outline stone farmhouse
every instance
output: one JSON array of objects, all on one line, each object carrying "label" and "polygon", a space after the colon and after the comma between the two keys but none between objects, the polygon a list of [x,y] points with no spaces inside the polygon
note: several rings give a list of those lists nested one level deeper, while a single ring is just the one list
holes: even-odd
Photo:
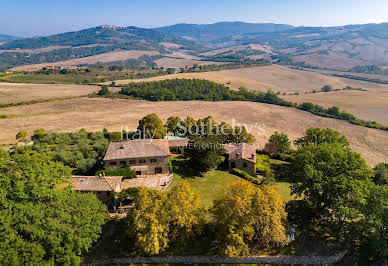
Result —
[{"label": "stone farmhouse", "polygon": [[[169,164],[169,156],[173,153],[178,152],[179,148],[183,148],[187,147],[189,140],[187,139],[171,138],[165,139],[146,139],[112,143],[110,144],[104,159],[106,166],[113,169],[125,166],[129,166],[136,172],[136,176],[147,176],[161,174],[166,174],[170,173]],[[252,145],[245,143],[240,143],[238,144],[225,144],[224,148],[226,152],[225,156],[228,169],[236,168],[244,171],[254,176],[256,175],[255,165],[256,163],[256,148]]]},{"label": "stone farmhouse", "polygon": [[[110,143],[106,154],[104,158],[105,165],[110,168],[115,169],[125,166],[129,166],[136,172],[136,178],[128,179],[124,179],[120,176],[109,177],[107,176],[73,176],[71,179],[71,184],[74,190],[82,192],[92,192],[111,209],[115,209],[117,205],[115,194],[129,188],[142,187],[146,187],[158,190],[164,190],[168,187],[172,180],[173,176],[170,170],[170,156],[181,148],[187,147],[189,140],[181,138],[167,138],[165,139],[145,139]],[[254,146],[244,143],[238,144],[225,144],[224,149],[226,150],[225,159],[225,164],[229,170],[236,168],[244,171],[254,176],[256,175],[255,165],[256,163],[256,150]]]},{"label": "stone farmhouse", "polygon": [[237,144],[224,144],[224,148],[226,151],[226,158],[228,169],[236,168],[244,171],[253,176],[256,176],[256,171],[255,167],[256,161],[256,148],[252,145],[245,143],[241,143]]},{"label": "stone farmhouse", "polygon": [[140,140],[135,140],[123,142],[114,142],[109,145],[107,152],[104,158],[105,165],[110,168],[115,169],[125,166],[130,166],[135,172],[137,176],[141,176],[161,174],[169,174],[169,161],[170,151],[168,141],[167,139],[142,139]]}]

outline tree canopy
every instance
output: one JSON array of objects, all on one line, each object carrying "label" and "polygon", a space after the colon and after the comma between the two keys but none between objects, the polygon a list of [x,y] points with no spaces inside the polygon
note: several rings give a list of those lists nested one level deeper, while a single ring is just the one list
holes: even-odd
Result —
[{"label": "tree canopy", "polygon": [[292,175],[292,192],[300,196],[303,195],[305,200],[317,213],[329,215],[329,214],[343,216],[342,207],[352,200],[355,194],[361,193],[365,183],[371,181],[372,172],[363,158],[357,153],[343,147],[342,143],[322,143],[317,145],[309,145],[301,147],[296,151],[291,163],[292,167],[291,171]]},{"label": "tree canopy", "polygon": [[283,157],[284,157],[290,154],[291,152],[291,142],[286,134],[284,133],[275,132],[274,134],[270,136],[269,141],[269,142],[274,144],[276,148],[277,152],[277,154],[274,154],[272,155],[279,155]]},{"label": "tree canopy", "polygon": [[331,130],[324,130],[312,129],[299,143],[299,147],[293,155],[290,172],[292,185],[292,193],[301,197],[301,199],[291,202],[288,207],[290,221],[298,226],[303,230],[319,231],[321,235],[329,236],[340,243],[345,244],[351,247],[351,253],[359,260],[363,258],[363,262],[368,263],[377,259],[387,258],[388,248],[386,244],[388,231],[387,225],[388,211],[387,204],[388,194],[387,185],[379,182],[380,178],[379,165],[374,172],[369,167],[363,158],[357,153],[352,151],[348,145],[347,139],[339,133]]},{"label": "tree canopy", "polygon": [[256,186],[246,181],[238,181],[227,186],[224,193],[219,200],[216,200],[211,210],[213,216],[216,233],[216,242],[221,254],[232,257],[239,256],[246,256],[252,254],[260,254],[273,248],[283,246],[287,241],[285,225],[286,214],[284,208],[284,204],[281,199],[279,194],[270,186]]},{"label": "tree canopy", "polygon": [[344,147],[348,147],[350,145],[349,142],[345,136],[339,132],[331,129],[329,128],[324,129],[320,128],[309,128],[306,132],[304,137],[302,137],[296,140],[295,143],[298,147],[305,146],[312,144],[316,144],[316,145],[324,143],[330,143],[328,144],[337,143]]},{"label": "tree canopy", "polygon": [[163,139],[166,135],[166,130],[163,123],[159,117],[154,113],[153,113],[144,117],[139,121],[138,130],[141,134],[142,138],[146,138]]},{"label": "tree canopy", "polygon": [[110,135],[108,132],[95,132],[91,133],[81,129],[79,132],[71,133],[45,133],[42,129],[34,132],[33,138],[34,142],[33,145],[17,147],[14,153],[36,152],[49,155],[54,161],[60,162],[72,168],[75,174],[86,174],[91,172],[95,168],[101,167],[99,163],[104,156],[108,147]]},{"label": "tree canopy", "polygon": [[203,213],[200,204],[199,195],[193,191],[190,185],[185,182],[181,182],[174,187],[169,193],[143,188],[139,189],[135,197],[135,207],[128,212],[127,221],[127,235],[129,239],[133,240],[135,253],[142,255],[156,255],[161,253],[171,246],[179,249],[188,244],[193,236],[198,233],[203,219],[202,217]]},{"label": "tree canopy", "polygon": [[222,140],[220,136],[215,135],[211,135],[203,136],[198,135],[196,136],[192,136],[189,142],[188,146],[185,151],[185,157],[189,158],[189,164],[192,170],[200,174],[209,171],[209,170],[217,168],[219,164],[223,162],[224,159],[223,154],[225,153],[224,149],[222,145]]},{"label": "tree canopy", "polygon": [[0,165],[0,239],[0,264],[7,265],[55,265],[76,265],[80,263],[80,256],[83,251],[87,251],[98,238],[104,221],[107,217],[106,207],[92,194],[81,194],[73,191],[68,188],[57,188],[62,184],[68,182],[67,178],[70,174],[70,169],[62,164],[53,161],[47,156],[35,153],[31,155],[25,154],[15,154]]},{"label": "tree canopy", "polygon": [[169,133],[173,133],[173,135],[177,135],[179,130],[178,124],[180,121],[183,125],[183,122],[180,117],[176,116],[172,116],[167,119],[166,124],[167,132]]}]

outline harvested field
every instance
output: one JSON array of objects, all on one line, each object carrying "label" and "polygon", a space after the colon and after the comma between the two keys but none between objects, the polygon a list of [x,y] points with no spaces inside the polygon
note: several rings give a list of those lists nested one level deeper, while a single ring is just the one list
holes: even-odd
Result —
[{"label": "harvested field", "polygon": [[234,118],[238,124],[243,124],[256,136],[258,147],[263,147],[270,135],[276,131],[282,131],[288,134],[291,140],[301,137],[306,129],[312,127],[328,127],[340,131],[347,136],[354,150],[361,153],[371,165],[388,161],[388,132],[356,126],[343,121],[315,116],[309,113],[294,109],[272,105],[248,102],[202,102],[198,101],[186,102],[150,102],[119,99],[93,98],[80,98],[75,99],[1,109],[1,114],[9,115],[13,118],[0,119],[0,126],[2,130],[0,136],[0,143],[14,143],[16,134],[21,128],[31,133],[38,128],[44,128],[50,132],[56,131],[63,132],[77,131],[83,128],[92,131],[106,129],[119,131],[122,126],[131,130],[136,129],[139,119],[150,113],[155,113],[165,120],[172,115],[178,115],[182,117],[191,116],[199,118],[211,115],[219,122],[223,121],[231,123]]},{"label": "harvested field", "polygon": [[223,84],[233,89],[237,89],[242,86],[252,89],[263,91],[271,90],[278,92],[290,94],[297,92],[311,92],[314,90],[318,90],[326,84],[339,89],[349,86],[356,88],[362,88],[368,90],[367,92],[353,91],[347,91],[312,94],[302,94],[298,96],[280,96],[286,99],[299,102],[308,101],[326,106],[337,106],[356,115],[361,118],[367,120],[376,121],[388,125],[387,109],[388,85],[336,77],[308,71],[296,70],[281,66],[275,65],[267,66],[199,73],[186,73],[155,77],[147,79],[135,80],[125,80],[117,81],[118,85],[136,81],[146,81],[179,78],[193,78],[206,79]]},{"label": "harvested field", "polygon": [[[178,78],[193,78],[206,79],[227,85],[232,89],[237,89],[242,86],[255,90],[266,91],[270,89],[277,92],[277,91],[289,93],[298,91],[300,92],[318,90],[325,85],[330,85],[336,88],[343,88],[347,86],[364,88],[370,91],[380,92],[384,91],[388,92],[388,85],[379,84],[336,77],[325,75],[318,73],[296,70],[277,65],[264,66],[238,69],[208,72],[194,73],[186,73],[163,76],[139,80],[141,81],[158,80]],[[124,84],[135,80],[120,80],[115,83]]]},{"label": "harvested field", "polygon": [[48,84],[35,84],[13,83],[0,83],[0,104],[5,104],[12,103],[29,101],[34,100],[41,100],[55,98],[75,96],[87,95],[95,92],[99,90],[99,86],[79,85]]},{"label": "harvested field", "polygon": [[190,66],[194,64],[204,65],[221,64],[223,64],[218,62],[203,61],[195,59],[184,58],[164,57],[153,61],[159,66],[157,67],[170,68],[179,68],[187,66]]},{"label": "harvested field", "polygon": [[355,115],[361,119],[375,121],[388,126],[388,92],[377,93],[371,92],[349,91],[342,91],[340,92],[321,93],[296,95],[288,96],[281,96],[285,99],[291,101],[300,103],[305,102],[310,102],[327,107],[336,106]]},{"label": "harvested field", "polygon": [[163,46],[168,49],[178,49],[183,46],[178,44],[167,42],[160,42],[159,44]]},{"label": "harvested field", "polygon": [[121,61],[129,59],[136,59],[144,55],[156,55],[160,53],[156,51],[129,50],[121,50],[119,51],[114,51],[97,55],[86,57],[57,62],[53,63],[49,63],[29,65],[16,67],[11,70],[29,71],[34,70],[38,70],[48,65],[48,64],[56,66],[63,66],[68,67],[80,65],[85,64],[95,64],[99,62],[108,62]]},{"label": "harvested field", "polygon": [[6,52],[21,53],[37,54],[40,53],[47,52],[60,49],[66,48],[70,48],[72,46],[51,46],[47,47],[34,49],[23,49],[5,50],[0,50],[0,54]]}]

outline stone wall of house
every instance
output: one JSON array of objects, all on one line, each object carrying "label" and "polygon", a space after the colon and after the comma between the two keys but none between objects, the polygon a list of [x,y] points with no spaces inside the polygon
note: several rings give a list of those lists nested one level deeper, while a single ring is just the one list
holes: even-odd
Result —
[{"label": "stone wall of house", "polygon": [[160,257],[131,258],[120,258],[101,260],[91,265],[112,264],[128,264],[132,263],[141,264],[165,263],[188,264],[273,264],[296,265],[308,264],[313,265],[320,265],[337,263],[342,260],[347,251],[344,251],[332,256],[255,256],[240,258],[228,258],[216,256],[182,256]]},{"label": "stone wall of house", "polygon": [[[253,176],[256,176],[255,163],[252,162],[244,159],[237,159],[235,160],[229,161],[229,169],[237,168],[238,169],[242,170]],[[235,163],[235,167],[231,167],[233,166],[232,163]],[[246,164],[246,166],[243,165]]]},{"label": "stone wall of house", "polygon": [[[148,166],[148,169],[146,173],[142,172],[142,175],[151,175],[155,174],[155,169],[157,168],[161,168],[162,170],[161,174],[168,174],[169,172],[169,156],[164,156],[162,157],[150,157],[131,159],[110,160],[105,162],[106,166],[112,169],[116,169],[125,165],[130,166]],[[145,162],[140,164],[140,160],[145,160]],[[111,162],[116,162],[116,165],[111,165]],[[156,162],[151,162],[152,159],[156,159]],[[131,163],[134,159],[137,163]]]}]

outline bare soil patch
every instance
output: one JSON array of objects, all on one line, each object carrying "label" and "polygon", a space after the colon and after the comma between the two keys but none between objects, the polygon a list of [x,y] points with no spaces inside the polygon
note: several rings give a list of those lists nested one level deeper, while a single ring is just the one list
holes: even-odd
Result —
[{"label": "bare soil patch", "polygon": [[2,114],[13,116],[14,118],[0,119],[0,143],[14,143],[16,134],[21,128],[31,133],[38,128],[44,128],[50,132],[66,132],[77,131],[83,128],[92,131],[106,129],[119,131],[123,125],[123,129],[133,130],[137,128],[138,122],[142,117],[150,113],[155,113],[165,120],[170,116],[177,115],[182,117],[191,116],[199,118],[211,115],[219,122],[223,121],[233,123],[233,119],[239,124],[244,124],[256,137],[258,147],[263,147],[271,134],[277,131],[284,131],[293,140],[303,135],[306,129],[313,127],[326,127],[338,130],[347,136],[354,150],[361,153],[371,166],[388,160],[388,132],[352,125],[344,121],[320,117],[295,109],[258,103],[246,102],[203,102],[199,101],[181,102],[153,102],[118,99],[92,98],[80,98],[60,101],[8,108],[0,110]]}]

